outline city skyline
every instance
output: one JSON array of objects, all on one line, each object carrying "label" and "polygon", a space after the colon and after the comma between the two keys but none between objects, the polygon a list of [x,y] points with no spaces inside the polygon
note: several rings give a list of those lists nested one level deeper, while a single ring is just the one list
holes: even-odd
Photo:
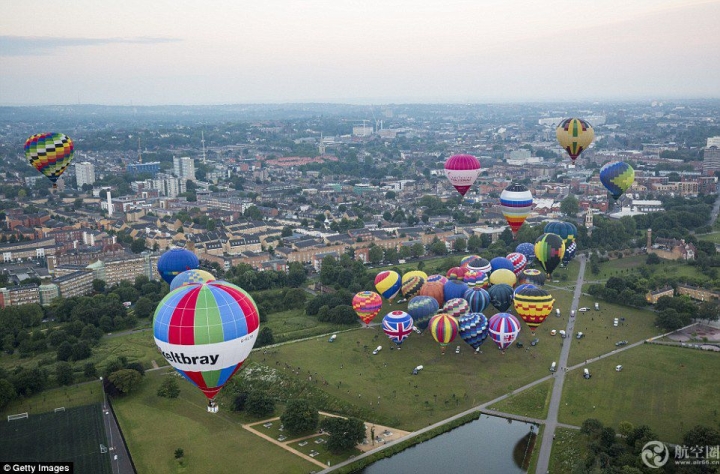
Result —
[{"label": "city skyline", "polygon": [[120,105],[185,105],[247,103],[315,102],[374,103],[557,101],[698,98],[720,98],[719,65],[714,59],[720,56],[719,0],[691,0],[574,2],[482,1],[375,1],[342,4],[313,0],[301,3],[276,0],[247,6],[228,2],[203,3],[196,1],[146,3],[134,0],[115,5],[74,1],[55,12],[48,1],[34,0],[8,4],[0,23],[0,105],[95,104]]}]

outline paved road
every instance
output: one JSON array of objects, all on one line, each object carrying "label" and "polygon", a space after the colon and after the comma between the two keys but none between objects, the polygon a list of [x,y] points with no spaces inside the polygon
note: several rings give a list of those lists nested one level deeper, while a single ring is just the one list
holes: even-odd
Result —
[{"label": "paved road", "polygon": [[[554,376],[555,380],[548,412],[548,416],[545,422],[545,429],[539,454],[536,473],[543,474],[548,471],[550,456],[555,430],[558,424],[557,421],[565,375],[567,368],[567,363],[574,329],[575,317],[569,317],[566,332],[568,338],[563,345],[557,367],[558,369]],[[570,310],[577,310],[582,289],[586,262],[584,255],[580,255],[579,259],[580,267]]]},{"label": "paved road", "polygon": [[113,474],[137,474],[133,467],[131,461],[130,455],[124,442],[115,418],[107,402],[104,402],[103,411],[103,416],[108,442],[108,446],[111,463],[111,469]]}]

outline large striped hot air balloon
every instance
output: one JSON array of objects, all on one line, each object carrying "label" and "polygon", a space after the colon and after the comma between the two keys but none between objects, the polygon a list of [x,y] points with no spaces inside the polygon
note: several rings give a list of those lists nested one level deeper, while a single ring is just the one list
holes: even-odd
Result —
[{"label": "large striped hot air balloon", "polygon": [[26,158],[31,165],[38,171],[45,175],[53,184],[53,188],[57,187],[56,181],[64,172],[72,160],[74,155],[74,145],[72,139],[61,133],[42,133],[31,136],[27,139],[24,146],[24,150]]},{"label": "large striped hot air balloon", "polygon": [[439,309],[439,305],[436,299],[430,296],[425,296],[419,295],[411,298],[408,303],[407,311],[413,319],[414,323],[419,329],[423,330],[427,328],[430,319]]},{"label": "large striped hot air balloon", "polygon": [[477,312],[473,312],[465,315],[459,319],[458,324],[460,337],[468,344],[474,348],[477,352],[482,344],[488,336],[488,319],[481,313]]},{"label": "large striped hot air balloon", "polygon": [[490,262],[486,259],[482,258],[478,258],[467,262],[465,266],[470,270],[477,271],[481,271],[487,275],[491,274],[492,268]]},{"label": "large striped hot air balloon", "polygon": [[488,293],[484,288],[475,287],[467,290],[464,295],[465,300],[469,303],[469,312],[479,313],[483,312],[490,303],[490,297]]},{"label": "large striped hot air balloon", "polygon": [[182,286],[166,295],[158,305],[153,317],[153,327],[155,343],[170,365],[202,391],[211,401],[243,363],[248,356],[256,341],[259,327],[258,309],[251,296],[242,289],[225,281],[216,280],[207,283]]},{"label": "large striped hot air balloon", "polygon": [[508,313],[498,313],[490,318],[488,325],[488,328],[490,336],[504,355],[504,353],[506,348],[510,346],[516,339],[521,329],[519,321],[512,315]]},{"label": "large striped hot air balloon", "polygon": [[368,326],[370,323],[379,313],[382,307],[382,299],[379,294],[371,291],[365,291],[355,294],[352,300],[352,305],[353,309],[361,320]]},{"label": "large striped hot air balloon", "polygon": [[535,258],[534,248],[534,244],[528,242],[524,242],[519,244],[516,248],[515,251],[525,256],[527,260],[527,265],[531,265],[534,262]]},{"label": "large striped hot air balloon", "polygon": [[444,167],[446,176],[451,183],[460,194],[464,196],[475,181],[480,172],[480,164],[476,157],[470,155],[463,154],[452,156],[447,160]]},{"label": "large striped hot air balloon", "polygon": [[548,292],[543,289],[535,287],[526,287],[516,292],[514,299],[514,306],[517,313],[526,323],[531,330],[533,337],[538,326],[543,322],[553,309],[554,299]]},{"label": "large striped hot air balloon", "polygon": [[480,271],[468,270],[462,280],[471,288],[479,287],[480,288],[486,288],[489,284],[489,278],[484,272]]},{"label": "large striped hot air balloon", "polygon": [[527,259],[524,254],[518,252],[514,252],[507,255],[506,257],[513,265],[513,271],[515,275],[519,275],[525,268],[527,264]]},{"label": "large striped hot air balloon", "polygon": [[560,123],[556,129],[556,136],[558,141],[562,148],[566,150],[573,163],[578,156],[591,144],[594,138],[594,132],[592,126],[584,120],[576,118],[569,118]]},{"label": "large striped hot air balloon", "polygon": [[401,280],[400,275],[396,272],[391,270],[389,271],[383,271],[377,274],[374,283],[379,294],[387,300],[390,301],[398,294],[401,288]]},{"label": "large striped hot air balloon", "polygon": [[390,339],[393,342],[399,347],[406,338],[412,333],[413,323],[412,317],[406,312],[397,310],[389,313],[383,318],[382,323],[383,330]]},{"label": "large striped hot air balloon", "polygon": [[544,233],[536,240],[535,247],[535,252],[537,261],[550,278],[554,270],[560,263],[564,254],[565,246],[563,239],[558,235],[551,233]]},{"label": "large striped hot air balloon", "polygon": [[602,166],[599,174],[601,182],[608,190],[615,201],[631,187],[634,181],[635,173],[633,168],[625,162],[618,161],[608,163]]},{"label": "large striped hot air balloon", "polygon": [[161,255],[157,263],[157,270],[163,280],[170,284],[175,277],[186,270],[197,269],[199,266],[199,261],[196,255],[192,252],[183,248],[172,248]]},{"label": "large striped hot air balloon", "polygon": [[446,301],[442,308],[442,312],[454,317],[458,319],[469,311],[469,305],[468,301],[463,298],[453,298],[453,299]]},{"label": "large striped hot air balloon", "polygon": [[524,185],[517,183],[513,183],[500,194],[500,203],[502,212],[511,230],[514,238],[521,227],[530,213],[533,203],[533,197],[530,191]]},{"label": "large striped hot air balloon", "polygon": [[431,318],[428,326],[433,337],[441,345],[441,353],[444,354],[446,346],[454,340],[457,336],[459,328],[457,320],[453,317],[444,313],[440,313]]},{"label": "large striped hot air balloon", "polygon": [[215,277],[210,273],[206,271],[198,269],[191,269],[180,273],[171,280],[170,287],[170,292],[181,286],[193,284],[201,284],[206,282],[215,280]]}]

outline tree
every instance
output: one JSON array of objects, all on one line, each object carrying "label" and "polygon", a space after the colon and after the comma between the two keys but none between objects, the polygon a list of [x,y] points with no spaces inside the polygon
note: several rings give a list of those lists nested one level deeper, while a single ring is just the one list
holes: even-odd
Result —
[{"label": "tree", "polygon": [[697,314],[697,319],[703,319],[707,321],[717,321],[720,317],[720,305],[713,301],[707,301],[701,303],[698,309]]},{"label": "tree", "polygon": [[579,203],[577,199],[574,195],[570,194],[562,201],[560,207],[560,211],[567,216],[575,217],[579,210]]},{"label": "tree", "polygon": [[72,359],[76,361],[85,359],[89,358],[92,354],[91,349],[88,344],[84,341],[80,341],[72,346]]},{"label": "tree", "polygon": [[258,417],[263,417],[272,415],[275,410],[275,401],[267,393],[257,390],[249,394],[245,403],[245,411],[249,414]]},{"label": "tree", "polygon": [[155,302],[154,304],[151,299],[145,296],[141,296],[135,304],[134,311],[135,315],[139,318],[146,318],[150,316],[153,312],[156,306],[157,306]]},{"label": "tree", "polygon": [[326,417],[321,424],[321,428],[330,434],[328,441],[328,449],[334,453],[339,453],[350,449],[359,444],[365,439],[366,432],[364,422],[356,418],[350,418]]},{"label": "tree", "polygon": [[436,239],[434,242],[429,245],[428,250],[433,254],[439,256],[445,256],[448,252],[447,248],[444,242]]},{"label": "tree", "polygon": [[72,385],[74,381],[74,375],[72,367],[68,362],[59,362],[56,366],[56,380],[59,385],[63,386]]},{"label": "tree", "polygon": [[478,253],[482,247],[482,240],[480,236],[476,234],[472,234],[469,238],[467,242],[467,251],[475,253]]},{"label": "tree", "polygon": [[657,254],[651,253],[647,256],[646,260],[646,264],[651,265],[656,265],[661,263],[661,259],[660,258]]},{"label": "tree", "polygon": [[95,365],[91,362],[89,362],[84,365],[83,373],[85,377],[90,378],[96,378],[97,374],[97,370]]},{"label": "tree", "polygon": [[0,379],[0,409],[3,409],[11,401],[16,397],[15,387],[7,380],[3,379]]},{"label": "tree", "polygon": [[72,348],[72,344],[66,340],[58,346],[56,350],[56,354],[57,360],[62,361],[68,361],[72,356],[73,349]]},{"label": "tree", "polygon": [[144,238],[140,238],[132,241],[130,248],[133,253],[138,254],[146,250],[146,242]]},{"label": "tree", "polygon": [[284,413],[281,415],[280,419],[285,429],[292,434],[299,434],[314,431],[317,427],[319,419],[319,415],[317,409],[311,405],[307,399],[295,399],[289,400]]},{"label": "tree", "polygon": [[121,369],[114,372],[108,377],[108,381],[113,384],[116,389],[123,394],[127,394],[136,389],[142,381],[142,375],[134,369]]},{"label": "tree", "polygon": [[94,279],[92,282],[93,291],[97,293],[105,293],[106,283],[104,280],[98,279]]},{"label": "tree", "polygon": [[384,253],[382,248],[376,245],[372,245],[369,249],[368,254],[368,258],[371,264],[377,264],[381,262],[383,258]]},{"label": "tree", "polygon": [[173,399],[178,397],[180,393],[180,389],[178,384],[174,373],[170,373],[163,381],[157,391],[157,396],[162,397]]},{"label": "tree", "polygon": [[258,347],[274,344],[274,338],[271,327],[263,326],[260,330],[258,334],[257,340],[256,342]]},{"label": "tree", "polygon": [[467,242],[464,238],[459,238],[455,240],[454,245],[454,250],[458,252],[463,252],[466,250],[467,246]]},{"label": "tree", "polygon": [[177,448],[174,453],[175,460],[176,459],[181,459],[183,456],[184,458],[184,449],[182,448]]}]

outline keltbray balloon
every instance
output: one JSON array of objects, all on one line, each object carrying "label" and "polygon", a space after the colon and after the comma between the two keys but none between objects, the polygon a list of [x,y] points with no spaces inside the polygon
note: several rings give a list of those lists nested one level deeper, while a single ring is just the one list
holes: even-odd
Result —
[{"label": "keltbray balloon", "polygon": [[506,311],[511,306],[513,298],[513,291],[512,287],[506,284],[496,284],[498,285],[493,285],[487,290],[490,297],[490,301],[491,305],[501,312]]},{"label": "keltbray balloon", "polygon": [[436,299],[430,296],[414,296],[409,300],[407,312],[410,314],[413,319],[415,326],[422,330],[425,330],[431,317],[439,310],[439,305]]},{"label": "keltbray balloon", "polygon": [[556,136],[560,145],[568,154],[573,162],[592,142],[594,138],[594,132],[592,126],[584,120],[576,118],[569,118],[561,122],[556,129]]},{"label": "keltbray balloon", "polygon": [[171,280],[170,287],[171,292],[181,286],[195,284],[201,284],[210,281],[216,280],[216,278],[210,273],[206,271],[198,269],[191,269],[180,273]]},{"label": "keltbray balloon", "polygon": [[533,336],[537,328],[546,318],[552,311],[555,299],[548,292],[543,289],[535,287],[526,287],[515,293],[514,306],[517,313],[526,323],[531,330]]},{"label": "keltbray balloon", "polygon": [[551,277],[553,271],[560,263],[564,254],[565,246],[563,239],[556,234],[550,233],[544,233],[535,241],[535,252],[537,261],[549,277]]},{"label": "keltbray balloon", "polygon": [[470,188],[477,178],[480,172],[480,164],[475,156],[464,154],[452,156],[447,160],[444,167],[446,176],[450,182],[463,197]]},{"label": "keltbray balloon", "polygon": [[515,275],[519,275],[525,268],[527,264],[527,259],[524,254],[517,252],[509,253],[506,258],[513,264],[513,271]]},{"label": "keltbray balloon", "polygon": [[488,336],[488,319],[482,313],[476,312],[472,312],[461,317],[458,322],[460,336],[463,340],[477,351]]},{"label": "keltbray balloon", "polygon": [[534,243],[525,242],[520,244],[516,247],[515,251],[522,254],[526,257],[527,261],[527,265],[531,265],[535,260]]},{"label": "keltbray balloon", "polygon": [[53,183],[53,188],[57,187],[56,181],[61,176],[72,160],[74,155],[74,145],[72,139],[61,133],[42,133],[31,136],[27,139],[24,146],[25,155],[27,160],[35,169],[43,174]]},{"label": "keltbray balloon", "polygon": [[533,198],[531,193],[524,185],[517,183],[513,183],[500,194],[500,203],[502,212],[512,232],[514,238],[530,213],[533,203]]},{"label": "keltbray balloon", "polygon": [[381,296],[390,301],[398,294],[401,288],[401,280],[400,275],[396,272],[391,270],[389,271],[383,271],[377,274],[374,282],[376,289]]},{"label": "keltbray balloon", "polygon": [[384,316],[382,323],[383,330],[390,340],[396,344],[399,348],[403,341],[412,333],[413,323],[412,317],[407,312],[396,310],[398,311],[393,311]]},{"label": "keltbray balloon", "polygon": [[431,318],[428,326],[433,337],[441,346],[441,353],[444,354],[446,346],[454,340],[457,336],[459,328],[457,320],[453,317],[444,313],[439,313]]},{"label": "keltbray balloon", "polygon": [[498,313],[490,318],[488,325],[488,328],[490,336],[504,355],[504,353],[506,348],[510,346],[516,339],[521,329],[519,321],[512,315],[508,313]]},{"label": "keltbray balloon", "polygon": [[489,279],[491,285],[506,284],[512,287],[517,283],[517,277],[513,271],[503,268],[501,268],[492,272]]},{"label": "keltbray balloon", "polygon": [[600,180],[610,193],[615,201],[631,187],[634,181],[635,173],[633,168],[627,163],[620,161],[606,163],[600,170]]},{"label": "keltbray balloon", "polygon": [[352,305],[354,310],[363,323],[367,325],[375,318],[382,308],[382,299],[379,294],[371,291],[364,291],[356,294],[352,300]]},{"label": "keltbray balloon", "polygon": [[221,280],[214,280],[206,283],[182,286],[166,295],[158,305],[153,318],[154,339],[159,350],[173,368],[194,384],[211,400],[240,368],[256,342],[259,326],[258,308],[251,296],[239,287]]},{"label": "keltbray balloon", "polygon": [[468,302],[470,312],[479,313],[485,310],[490,303],[490,296],[486,290],[478,287],[474,287],[467,290],[464,295],[465,300]]},{"label": "keltbray balloon", "polygon": [[172,248],[161,255],[157,263],[157,270],[163,280],[170,284],[176,276],[185,271],[193,269],[197,269],[199,265],[199,261],[196,255],[192,252],[183,248]]}]

